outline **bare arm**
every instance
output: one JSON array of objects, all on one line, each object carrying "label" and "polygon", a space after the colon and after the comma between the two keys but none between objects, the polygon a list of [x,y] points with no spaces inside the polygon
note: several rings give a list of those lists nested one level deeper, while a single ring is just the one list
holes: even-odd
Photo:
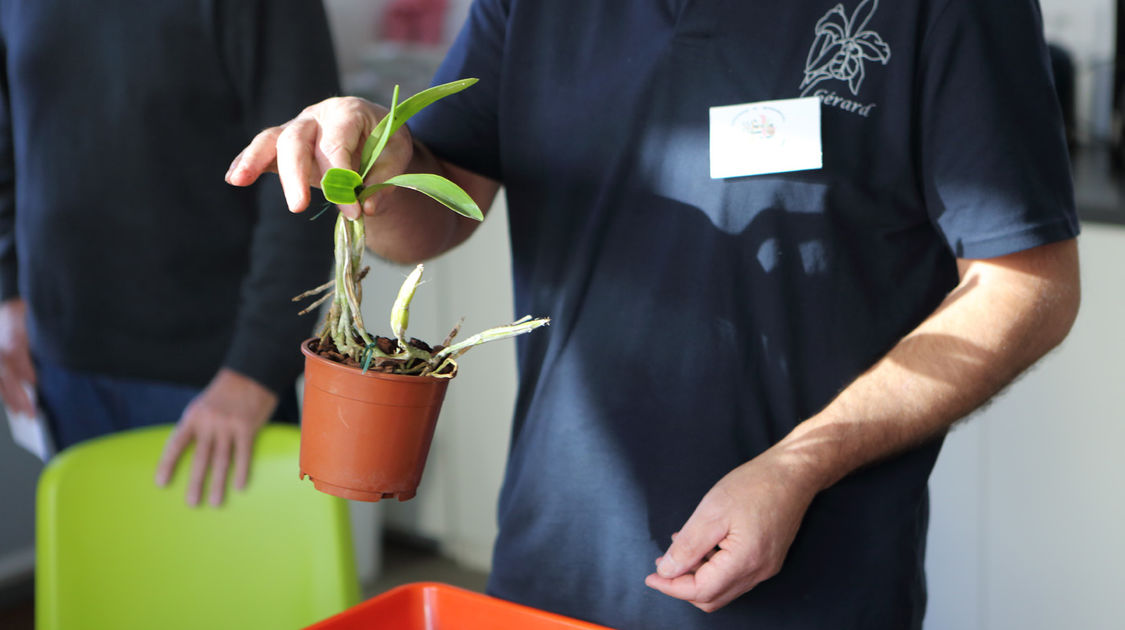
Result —
[{"label": "bare arm", "polygon": [[778,446],[806,460],[823,487],[829,486],[854,469],[902,451],[945,432],[956,421],[975,410],[1065,338],[1076,316],[1080,298],[1077,248],[1074,239],[990,260],[959,260],[961,282],[932,316],[897,344],[888,355],[850,385],[824,410],[802,424]]},{"label": "bare arm", "polygon": [[[264,130],[235,158],[226,176],[228,183],[240,186],[251,185],[263,172],[278,172],[290,211],[300,212],[307,208],[310,200],[309,187],[319,185],[323,173],[333,167],[357,169],[363,144],[368,134],[387,112],[384,108],[359,98],[347,97],[329,99],[305,109],[298,117],[283,125]],[[409,190],[387,189],[367,200],[362,210],[367,222],[368,246],[380,256],[398,262],[413,262],[437,256],[465,240],[479,224],[454,214],[424,195]],[[368,183],[382,181],[404,172],[427,172],[442,175],[465,189],[483,211],[487,212],[500,186],[497,182],[440,160],[413,139],[406,125],[393,135],[367,179]],[[360,207],[341,206],[341,211],[351,218],[359,217]]]},{"label": "bare arm", "polygon": [[1080,296],[1076,241],[1069,240],[990,260],[959,260],[961,282],[936,311],[871,368],[841,392],[824,410],[802,423],[777,445],[728,474],[705,496],[645,583],[668,595],[687,600],[703,610],[716,610],[778,572],[814,494],[855,470],[915,446],[946,431],[955,422],[981,405],[1063,339],[1076,317]]}]

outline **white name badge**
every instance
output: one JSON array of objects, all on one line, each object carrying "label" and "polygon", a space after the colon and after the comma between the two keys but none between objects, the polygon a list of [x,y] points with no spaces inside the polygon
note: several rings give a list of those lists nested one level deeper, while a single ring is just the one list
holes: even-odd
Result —
[{"label": "white name badge", "polygon": [[821,117],[821,103],[818,97],[803,98],[760,102],[710,108],[710,172],[713,179],[818,169],[822,168]]}]

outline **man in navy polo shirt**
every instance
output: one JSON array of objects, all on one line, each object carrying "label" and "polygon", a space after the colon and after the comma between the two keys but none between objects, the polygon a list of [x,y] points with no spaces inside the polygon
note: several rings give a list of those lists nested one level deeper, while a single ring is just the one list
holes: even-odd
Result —
[{"label": "man in navy polo shirt", "polygon": [[[517,312],[551,316],[551,329],[519,340],[519,391],[489,592],[503,598],[620,628],[920,628],[925,602],[923,566],[928,477],[947,428],[985,401],[1065,337],[1078,309],[1077,227],[1059,109],[1053,93],[1035,0],[834,0],[715,2],[680,0],[478,0],[434,82],[479,76],[479,84],[424,111],[395,137],[378,179],[402,170],[444,173],[487,208],[502,183],[508,198]],[[357,164],[356,148],[386,110],[355,98],[324,101],[284,126],[264,131],[232,164],[227,181],[245,186],[265,170],[278,170],[292,211],[302,210],[325,168]],[[403,262],[433,257],[468,238],[474,226],[408,192],[392,192],[364,206],[372,250]]]}]

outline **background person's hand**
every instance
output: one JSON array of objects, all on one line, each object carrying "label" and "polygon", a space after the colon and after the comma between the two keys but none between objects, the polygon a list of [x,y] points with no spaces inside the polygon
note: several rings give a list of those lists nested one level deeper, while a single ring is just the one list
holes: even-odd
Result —
[{"label": "background person's hand", "polygon": [[706,612],[717,610],[779,571],[810,503],[819,487],[805,479],[775,451],[768,451],[728,474],[707,493],[663,556],[657,560],[657,572],[646,577],[646,585],[672,597],[684,600]]},{"label": "background person's hand", "polygon": [[36,381],[35,370],[31,359],[26,324],[26,306],[24,300],[16,298],[0,302],[0,397],[14,412],[35,415],[35,409],[23,385],[35,386]]},{"label": "background person's hand", "polygon": [[[295,118],[282,125],[269,128],[259,133],[233,161],[226,175],[226,182],[238,186],[250,186],[263,172],[278,172],[290,211],[300,212],[307,208],[310,201],[309,186],[318,187],[324,173],[331,167],[358,169],[363,147],[372,129],[388,113],[385,108],[357,97],[335,97],[308,107]],[[367,182],[381,181],[403,173],[413,157],[413,139],[405,124],[393,134],[367,178]],[[350,218],[358,218],[360,208],[353,204],[341,207],[341,211]],[[363,210],[368,214],[373,213],[380,194],[376,194],[365,202]]]},{"label": "background person's hand", "polygon": [[186,497],[187,504],[194,506],[199,503],[208,471],[210,468],[209,501],[216,507],[222,503],[233,454],[235,473],[235,487],[243,489],[248,479],[253,445],[257,432],[270,418],[278,402],[276,394],[251,379],[224,367],[211,382],[186,408],[177,426],[170,437],[158,464],[155,479],[158,486],[167,484],[181,455],[192,442],[196,443]]}]

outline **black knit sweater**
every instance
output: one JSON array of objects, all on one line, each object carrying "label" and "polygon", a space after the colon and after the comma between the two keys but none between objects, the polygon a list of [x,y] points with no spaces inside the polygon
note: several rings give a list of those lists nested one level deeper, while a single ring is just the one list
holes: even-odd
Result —
[{"label": "black knit sweater", "polygon": [[275,176],[267,176],[253,189],[238,189],[224,183],[224,172],[239,150],[263,127],[284,122],[307,105],[338,92],[337,72],[324,10],[319,0],[157,0],[141,3],[124,0],[0,0],[3,71],[0,105],[0,298],[24,297],[29,307],[33,353],[75,370],[204,386],[221,366],[232,368],[276,391],[293,382],[302,364],[297,344],[313,330],[311,315],[300,319],[290,297],[327,280],[330,271],[332,218],[288,214]]}]

